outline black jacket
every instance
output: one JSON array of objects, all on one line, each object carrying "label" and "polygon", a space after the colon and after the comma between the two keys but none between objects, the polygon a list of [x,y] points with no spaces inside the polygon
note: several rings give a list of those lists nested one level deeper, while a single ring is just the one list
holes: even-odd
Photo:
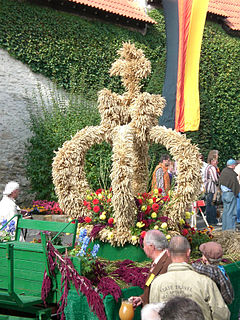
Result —
[{"label": "black jacket", "polygon": [[235,195],[237,197],[240,190],[239,181],[238,183],[237,177],[237,173],[231,168],[227,167],[222,170],[219,181],[219,184],[225,186],[230,189],[232,190],[232,191]]}]

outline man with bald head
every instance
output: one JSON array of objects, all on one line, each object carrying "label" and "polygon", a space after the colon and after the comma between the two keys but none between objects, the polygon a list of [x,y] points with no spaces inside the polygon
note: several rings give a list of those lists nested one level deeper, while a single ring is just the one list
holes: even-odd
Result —
[{"label": "man with bald head", "polygon": [[167,253],[168,241],[163,233],[158,230],[148,230],[144,238],[143,245],[144,251],[148,258],[152,259],[152,263],[149,271],[149,275],[145,284],[144,293],[140,296],[129,298],[132,302],[134,307],[136,307],[142,304],[143,306],[149,303],[149,292],[151,284],[153,280],[157,275],[165,273],[167,270],[168,266],[171,262],[170,258]]},{"label": "man with bald head", "polygon": [[176,296],[180,296],[190,298],[196,302],[201,307],[205,320],[228,320],[230,317],[230,312],[221,295],[221,294],[216,285],[208,276],[196,273],[188,263],[191,251],[188,240],[182,236],[176,236],[171,239],[168,250],[168,254],[173,262],[169,265],[167,273],[158,276],[153,282],[150,289],[149,303],[166,302]]}]

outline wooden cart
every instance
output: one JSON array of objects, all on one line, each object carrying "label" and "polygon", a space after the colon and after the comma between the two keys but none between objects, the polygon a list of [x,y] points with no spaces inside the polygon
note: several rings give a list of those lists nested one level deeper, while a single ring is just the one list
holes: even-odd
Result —
[{"label": "wooden cart", "polygon": [[[49,274],[49,269],[46,248],[46,236],[41,232],[42,243],[37,243],[21,242],[19,240],[22,229],[29,229],[43,231],[57,232],[55,238],[62,233],[67,233],[72,234],[72,243],[68,246],[62,246],[56,245],[55,247],[59,252],[64,253],[66,249],[70,250],[74,247],[78,222],[76,221],[67,223],[47,221],[31,220],[23,219],[20,215],[18,217],[15,240],[10,242],[0,243],[0,310],[14,310],[23,312],[29,314],[30,319],[41,319],[43,320],[51,318],[51,308],[44,306],[41,299],[41,288],[45,269]],[[61,296],[61,290],[60,275],[56,274],[56,278],[52,278],[52,291],[48,299],[48,305],[55,305]],[[81,266],[76,266],[77,271]]]}]

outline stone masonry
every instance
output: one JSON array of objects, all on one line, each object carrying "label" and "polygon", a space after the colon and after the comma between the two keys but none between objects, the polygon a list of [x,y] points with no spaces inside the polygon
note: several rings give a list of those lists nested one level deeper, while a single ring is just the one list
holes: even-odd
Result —
[{"label": "stone masonry", "polygon": [[21,193],[18,200],[18,204],[27,203],[33,199],[33,195],[29,195],[29,183],[25,177],[24,166],[24,146],[27,140],[30,136],[30,132],[26,126],[25,122],[29,118],[26,106],[31,105],[34,89],[35,91],[38,84],[47,91],[49,87],[49,81],[42,76],[34,73],[27,66],[13,58],[4,50],[0,49],[0,200],[2,197],[2,192],[7,181],[15,180],[21,185]]}]

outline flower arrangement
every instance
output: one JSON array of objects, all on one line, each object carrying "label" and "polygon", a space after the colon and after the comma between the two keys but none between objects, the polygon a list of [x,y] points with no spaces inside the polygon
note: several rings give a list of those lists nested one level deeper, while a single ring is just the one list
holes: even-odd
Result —
[{"label": "flower arrangement", "polygon": [[0,242],[5,242],[13,240],[15,235],[15,221],[13,220],[10,221],[8,225],[7,223],[7,219],[4,219],[1,224],[0,233]]},{"label": "flower arrangement", "polygon": [[[135,199],[136,206],[137,210],[136,211],[134,224],[130,229],[131,235],[128,241],[134,245],[141,243],[145,235],[146,231],[153,229],[158,229],[166,235],[167,239],[171,238],[170,234],[168,233],[169,229],[168,223],[169,219],[167,216],[164,216],[164,210],[167,204],[170,200],[170,195],[164,196],[162,194],[162,189],[156,189],[148,193],[139,193]],[[90,213],[86,216],[79,218],[79,231],[83,225],[88,231],[90,235],[90,238],[100,237],[100,240],[112,242],[110,241],[114,238],[115,226],[115,221],[113,215],[113,208],[111,203],[112,199],[112,191],[111,188],[109,190],[99,189],[95,192],[88,192],[83,204]]]},{"label": "flower arrangement", "polygon": [[53,214],[57,214],[62,215],[63,213],[63,212],[59,206],[58,202],[53,201],[41,200],[36,200],[38,201],[33,201],[32,205],[33,206],[29,208],[25,208],[23,209],[29,213],[27,214],[49,214],[49,215]]},{"label": "flower arrangement", "polygon": [[191,249],[192,255],[199,254],[199,248],[200,244],[210,241],[213,238],[212,231],[215,229],[211,226],[208,227],[210,228],[206,228],[202,230],[197,230],[197,229],[190,226],[187,222],[183,220],[181,221],[180,222],[180,226],[181,234],[187,238],[191,246]]},{"label": "flower arrangement", "polygon": [[[144,265],[139,266],[131,260],[117,261],[112,262],[107,260],[100,260],[96,257],[99,246],[94,246],[90,254],[87,249],[90,240],[86,233],[86,229],[82,229],[76,246],[70,253],[71,257],[77,256],[87,267],[83,268],[81,263],[81,274],[78,273],[74,267],[73,263],[69,256],[62,256],[49,240],[47,244],[48,256],[50,268],[50,273],[54,278],[56,275],[56,268],[60,271],[61,275],[62,295],[58,305],[58,309],[57,313],[61,315],[61,320],[64,320],[64,310],[67,304],[67,300],[68,290],[71,283],[79,291],[86,296],[90,309],[97,315],[98,319],[105,320],[106,316],[104,308],[103,299],[109,294],[113,296],[116,302],[122,296],[121,288],[131,286],[138,286],[143,288],[149,271],[150,264],[147,260]],[[51,289],[51,280],[45,271],[43,282],[41,295],[42,299],[45,304]],[[92,272],[92,278],[86,277],[89,273],[90,268]],[[87,264],[87,260],[90,260],[90,265]]]},{"label": "flower arrangement", "polygon": [[87,235],[87,230],[85,229],[81,229],[77,242],[74,248],[69,253],[70,256],[76,256],[80,259],[81,263],[81,271],[82,275],[89,277],[87,278],[91,277],[91,273],[93,269],[93,267],[96,261],[97,255],[100,245],[95,243],[92,250],[88,249],[88,246],[90,242],[90,238]]}]

